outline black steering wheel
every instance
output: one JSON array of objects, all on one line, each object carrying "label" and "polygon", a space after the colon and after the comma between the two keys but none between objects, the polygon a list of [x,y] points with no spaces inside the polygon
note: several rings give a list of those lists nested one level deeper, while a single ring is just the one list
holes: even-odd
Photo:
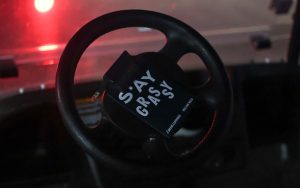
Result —
[{"label": "black steering wheel", "polygon": [[[202,36],[188,25],[174,18],[156,12],[141,10],[125,10],[107,14],[91,21],[85,25],[74,35],[65,48],[61,57],[56,76],[56,90],[58,105],[68,131],[83,149],[100,162],[108,167],[133,176],[145,176],[149,177],[166,176],[180,173],[184,170],[189,170],[196,167],[209,157],[217,144],[229,123],[232,112],[232,95],[231,86],[224,67],[216,52]],[[103,77],[104,85],[101,101],[105,115],[112,126],[116,126],[131,138],[144,141],[143,147],[147,148],[151,156],[158,159],[154,162],[142,163],[126,160],[107,152],[98,146],[94,133],[100,130],[86,127],[78,114],[72,90],[76,68],[81,56],[91,43],[99,37],[112,31],[129,27],[147,27],[161,31],[166,37],[167,41],[164,47],[158,52],[146,52],[133,57],[125,51]],[[171,145],[179,142],[173,142],[175,133],[184,127],[191,118],[190,114],[196,112],[196,116],[200,119],[205,115],[198,112],[197,108],[209,109],[210,115],[210,123],[206,126],[198,125],[203,129],[191,148],[186,148],[180,152],[175,152],[171,149]],[[194,53],[202,59],[210,75],[209,82],[199,87],[191,87],[184,78],[186,73],[176,64],[185,53]],[[197,118],[192,120],[196,122]]]}]

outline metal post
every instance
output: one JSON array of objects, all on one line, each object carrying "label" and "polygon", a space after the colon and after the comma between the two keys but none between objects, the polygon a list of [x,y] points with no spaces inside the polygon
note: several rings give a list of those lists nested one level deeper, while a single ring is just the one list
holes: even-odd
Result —
[{"label": "metal post", "polygon": [[291,33],[289,46],[288,53],[288,61],[287,63],[291,65],[298,65],[299,61],[300,45],[300,0],[298,0],[296,5],[296,9],[293,18],[293,25]]}]

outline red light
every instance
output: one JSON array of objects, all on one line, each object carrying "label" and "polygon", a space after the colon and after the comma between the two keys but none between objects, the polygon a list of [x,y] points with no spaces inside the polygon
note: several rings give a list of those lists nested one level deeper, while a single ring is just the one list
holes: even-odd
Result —
[{"label": "red light", "polygon": [[47,60],[49,61],[45,61],[41,63],[42,65],[47,66],[57,64],[54,60]]},{"label": "red light", "polygon": [[54,0],[35,0],[34,3],[35,7],[37,11],[43,13],[48,12],[52,8],[54,4]]},{"label": "red light", "polygon": [[50,51],[58,49],[59,46],[56,44],[50,44],[46,45],[40,46],[38,48],[39,51]]}]

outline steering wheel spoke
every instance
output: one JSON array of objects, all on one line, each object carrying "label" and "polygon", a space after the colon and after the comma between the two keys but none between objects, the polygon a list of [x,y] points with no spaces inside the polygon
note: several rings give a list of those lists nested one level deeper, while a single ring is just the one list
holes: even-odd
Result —
[{"label": "steering wheel spoke", "polygon": [[196,87],[193,88],[193,92],[194,91],[196,96],[195,99],[198,104],[200,103],[203,104],[203,103],[212,109],[216,110],[221,102],[220,95],[219,97],[218,91],[214,86],[214,84],[212,80],[209,80],[208,82],[200,86]]},{"label": "steering wheel spoke", "polygon": [[165,157],[167,154],[166,150],[164,146],[164,141],[156,136],[149,136],[149,137],[145,139],[144,143],[142,144],[142,148],[148,159],[157,160],[159,160]]},{"label": "steering wheel spoke", "polygon": [[[170,34],[167,34],[166,37],[167,37],[167,41],[163,48],[158,52],[161,53],[165,55],[171,59],[175,62],[177,63],[183,55],[189,52],[189,49],[186,43],[182,42],[178,36]],[[173,47],[176,46],[176,48]]]}]

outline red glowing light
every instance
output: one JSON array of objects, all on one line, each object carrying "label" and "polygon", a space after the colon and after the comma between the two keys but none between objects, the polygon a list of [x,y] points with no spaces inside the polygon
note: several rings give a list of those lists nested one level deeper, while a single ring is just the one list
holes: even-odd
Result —
[{"label": "red glowing light", "polygon": [[47,60],[49,61],[45,61],[40,64],[47,66],[50,65],[58,64],[53,60]]},{"label": "red glowing light", "polygon": [[52,8],[54,4],[54,0],[35,0],[34,3],[35,7],[37,11],[43,13],[48,12]]},{"label": "red glowing light", "polygon": [[50,51],[58,49],[59,46],[56,44],[50,44],[46,45],[40,46],[38,48],[39,51]]}]

